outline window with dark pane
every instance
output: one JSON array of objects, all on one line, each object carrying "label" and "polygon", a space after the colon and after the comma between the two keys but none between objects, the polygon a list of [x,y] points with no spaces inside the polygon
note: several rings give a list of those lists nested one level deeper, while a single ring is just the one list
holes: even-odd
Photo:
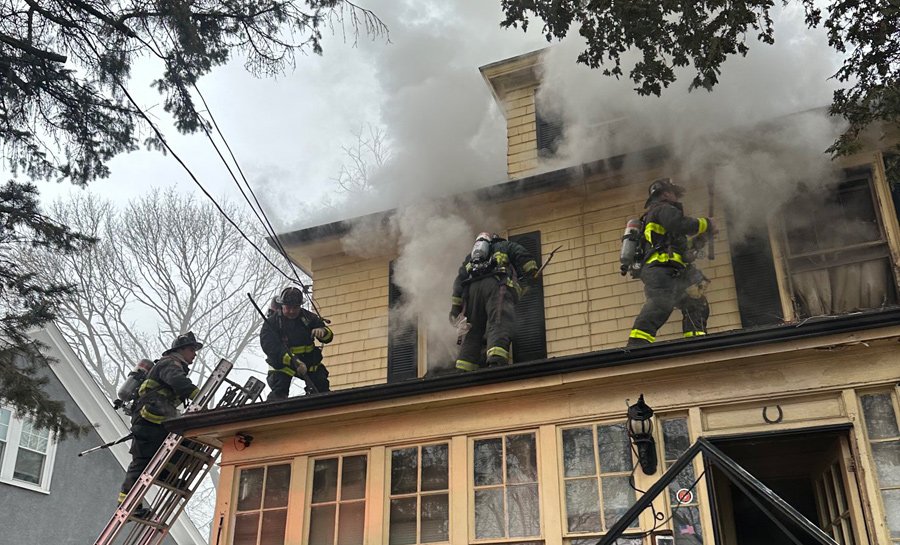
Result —
[{"label": "window with dark pane", "polygon": [[313,482],[311,496],[309,518],[309,545],[362,545],[364,540],[367,472],[367,455],[347,455],[343,456],[313,460]]},{"label": "window with dark pane", "polygon": [[884,509],[885,520],[893,541],[900,541],[900,434],[898,430],[897,401],[891,391],[859,395],[866,426],[866,432],[876,470],[876,475]]},{"label": "window with dark pane", "polygon": [[404,293],[394,280],[394,260],[389,264],[389,279],[388,302],[389,309],[388,322],[389,333],[388,340],[388,371],[387,382],[393,382],[416,378],[418,374],[418,330],[416,320],[404,314],[401,310],[404,304]]},{"label": "window with dark pane", "polygon": [[562,139],[564,128],[561,113],[549,107],[549,103],[540,99],[536,91],[535,100],[536,133],[538,156],[546,158],[554,156]]},{"label": "window with dark pane", "polygon": [[280,545],[284,543],[287,517],[287,508],[290,489],[291,469],[290,463],[242,469],[239,472],[233,545]]},{"label": "window with dark pane", "polygon": [[633,465],[630,443],[623,423],[592,425],[562,429],[562,439],[564,492],[566,511],[566,530],[568,534],[598,534],[605,531],[620,518],[636,499],[635,493],[628,481]]},{"label": "window with dark pane", "polygon": [[389,545],[406,545],[430,543],[443,543],[449,541],[449,451],[447,442],[438,444],[417,446],[392,450],[390,456],[390,472]]},{"label": "window with dark pane", "polygon": [[530,537],[540,535],[540,518],[536,437],[534,433],[516,433],[493,438],[480,439],[473,442],[473,466],[475,529],[476,539]]},{"label": "window with dark pane", "polygon": [[[703,539],[695,473],[693,464],[688,464],[668,486],[674,536],[676,545],[702,545]],[[663,437],[664,465],[666,469],[680,457],[690,446],[690,437],[687,418],[670,418],[661,421]]]}]

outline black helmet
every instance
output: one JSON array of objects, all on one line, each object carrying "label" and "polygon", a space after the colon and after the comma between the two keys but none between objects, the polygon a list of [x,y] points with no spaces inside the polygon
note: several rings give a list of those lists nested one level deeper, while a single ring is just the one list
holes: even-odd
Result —
[{"label": "black helmet", "polygon": [[303,293],[298,287],[288,287],[283,290],[280,295],[276,297],[275,302],[281,305],[301,305],[303,302]]},{"label": "black helmet", "polygon": [[645,207],[649,205],[653,200],[666,191],[670,191],[674,193],[677,199],[683,196],[685,192],[684,188],[672,182],[670,178],[661,178],[652,182],[648,189],[648,198],[645,204]]},{"label": "black helmet", "polygon": [[202,349],[203,344],[197,341],[195,335],[191,332],[187,332],[176,337],[169,349],[163,352],[163,356],[188,346],[194,346],[196,350]]}]

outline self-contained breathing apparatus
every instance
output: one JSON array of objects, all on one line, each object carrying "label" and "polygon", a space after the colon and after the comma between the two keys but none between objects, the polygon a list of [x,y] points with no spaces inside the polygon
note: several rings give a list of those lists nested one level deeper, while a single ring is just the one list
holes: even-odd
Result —
[{"label": "self-contained breathing apparatus", "polygon": [[632,218],[627,221],[625,230],[622,239],[622,244],[620,254],[620,270],[622,277],[629,273],[633,279],[639,278],[644,261],[649,253],[649,245],[644,236],[644,216],[640,218]]},{"label": "self-contained breathing apparatus", "polygon": [[487,274],[493,271],[497,264],[491,252],[491,244],[496,240],[500,240],[500,236],[482,231],[477,237],[470,253],[470,278],[476,278]]},{"label": "self-contained breathing apparatus", "polygon": [[140,396],[140,386],[148,376],[155,364],[155,362],[148,359],[141,359],[136,365],[134,369],[127,375],[127,379],[117,391],[117,398],[113,402],[113,407],[117,410],[122,409],[127,416],[132,416],[137,408],[137,402]]}]

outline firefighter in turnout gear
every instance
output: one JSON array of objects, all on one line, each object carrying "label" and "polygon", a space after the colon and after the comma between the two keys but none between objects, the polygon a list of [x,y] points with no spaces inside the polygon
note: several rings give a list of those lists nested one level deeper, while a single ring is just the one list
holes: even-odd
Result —
[{"label": "firefighter in turnout gear", "polygon": [[[287,399],[291,381],[294,376],[305,372],[319,393],[329,392],[328,372],[322,361],[321,347],[315,346],[315,340],[327,345],[333,340],[333,334],[322,319],[315,314],[302,308],[303,294],[299,288],[287,287],[275,299],[276,309],[269,314],[261,329],[260,342],[269,366],[267,382],[271,389],[266,401]],[[307,384],[306,393],[313,393]]]},{"label": "firefighter in turnout gear", "polygon": [[[190,331],[178,336],[155,364],[139,388],[139,396],[132,419],[131,431],[133,438],[130,450],[132,458],[119,494],[119,504],[123,501],[168,435],[162,424],[164,420],[178,415],[178,405],[196,397],[200,391],[187,376],[189,372],[189,366],[194,360],[197,353],[203,346]],[[149,510],[142,506],[135,511],[135,516],[142,518],[149,514]]]},{"label": "firefighter in turnout gear", "polygon": [[654,342],[657,331],[666,323],[674,308],[680,308],[683,316],[682,329],[685,337],[705,335],[710,306],[703,292],[710,281],[693,264],[699,251],[705,244],[707,238],[717,232],[710,218],[695,218],[684,215],[682,204],[678,200],[684,193],[684,189],[665,178],[653,182],[649,189],[649,197],[645,204],[646,212],[643,219],[644,230],[643,235],[647,248],[640,274],[644,287],[646,301],[635,321],[628,340],[628,346],[639,346]]},{"label": "firefighter in turnout gear", "polygon": [[504,365],[510,362],[509,350],[515,322],[515,306],[525,289],[520,282],[534,278],[538,271],[536,261],[522,245],[508,241],[495,234],[483,232],[477,236],[472,251],[465,259],[453,284],[450,322],[456,324],[462,313],[471,326],[461,343],[456,368],[463,371],[475,371],[485,362],[487,366]]}]

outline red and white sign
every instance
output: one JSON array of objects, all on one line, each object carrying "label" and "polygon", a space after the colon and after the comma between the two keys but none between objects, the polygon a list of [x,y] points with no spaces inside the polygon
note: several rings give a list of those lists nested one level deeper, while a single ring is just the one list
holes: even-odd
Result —
[{"label": "red and white sign", "polygon": [[676,493],[676,498],[681,504],[685,504],[692,503],[694,498],[692,491],[686,488],[680,488]]}]

